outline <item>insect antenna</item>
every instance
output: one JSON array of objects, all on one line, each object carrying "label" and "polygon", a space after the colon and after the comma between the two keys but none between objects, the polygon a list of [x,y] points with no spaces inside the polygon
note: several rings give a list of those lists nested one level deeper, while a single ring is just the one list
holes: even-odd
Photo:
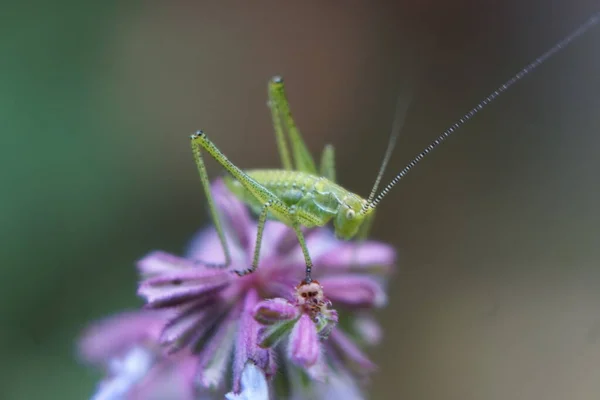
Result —
[{"label": "insect antenna", "polygon": [[540,56],[527,65],[505,82],[449,127],[401,170],[379,194],[375,198],[368,202],[365,208],[371,209],[375,208],[394,186],[417,164],[428,154],[443,142],[460,127],[473,117],[486,106],[524,77],[542,64],[551,57],[567,46],[574,40],[596,25],[600,20],[600,13],[596,13],[576,29],[569,34]]},{"label": "insect antenna", "polygon": [[396,109],[391,131],[383,160],[381,164],[375,181],[366,203],[360,212],[364,214],[375,197],[378,188],[394,149],[399,135],[402,130],[410,103],[408,96],[399,96],[396,105]]}]

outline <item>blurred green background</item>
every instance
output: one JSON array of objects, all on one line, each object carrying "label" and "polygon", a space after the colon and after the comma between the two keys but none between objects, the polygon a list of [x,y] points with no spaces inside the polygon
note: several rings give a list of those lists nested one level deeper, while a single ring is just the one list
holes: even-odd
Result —
[{"label": "blurred green background", "polygon": [[[331,142],[337,147],[338,179],[350,189],[367,195],[384,151],[397,94],[412,85],[415,97],[390,170],[396,171],[446,127],[524,65],[596,11],[594,1],[304,2],[300,5],[278,2],[57,2],[3,3],[0,31],[1,214],[2,253],[0,271],[0,399],[82,399],[90,396],[100,374],[78,363],[74,342],[88,322],[124,308],[137,308],[135,260],[154,248],[180,253],[191,234],[207,221],[203,197],[186,136],[195,129],[204,128],[227,155],[243,168],[277,166],[277,155],[266,104],[266,79],[277,73],[284,74],[295,115],[312,150]],[[597,399],[600,392],[600,188],[598,182],[600,138],[600,28],[596,28],[503,96],[424,162],[382,203],[373,236],[393,243],[400,251],[399,271],[391,284],[391,305],[380,314],[387,337],[373,355],[381,369],[371,386],[373,399]],[[213,177],[221,171],[212,163]]]}]

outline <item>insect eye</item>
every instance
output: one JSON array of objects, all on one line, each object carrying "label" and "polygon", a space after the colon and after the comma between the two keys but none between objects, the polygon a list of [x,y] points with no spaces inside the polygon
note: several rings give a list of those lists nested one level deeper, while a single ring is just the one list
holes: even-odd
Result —
[{"label": "insect eye", "polygon": [[355,213],[354,210],[350,209],[346,212],[346,218],[349,220],[353,219],[355,217]]}]

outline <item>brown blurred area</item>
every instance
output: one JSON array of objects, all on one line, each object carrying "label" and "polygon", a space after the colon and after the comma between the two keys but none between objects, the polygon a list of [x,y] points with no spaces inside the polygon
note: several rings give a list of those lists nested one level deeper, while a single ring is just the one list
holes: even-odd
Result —
[{"label": "brown blurred area", "polygon": [[[277,167],[278,158],[266,103],[266,82],[272,75],[283,74],[296,119],[310,147],[316,154],[327,143],[335,144],[339,182],[358,193],[368,194],[386,146],[397,95],[412,87],[412,104],[385,182],[457,118],[599,9],[593,1],[459,2],[359,2],[245,3],[175,1],[116,6],[102,18],[109,20],[94,47],[94,62],[86,66],[86,101],[95,106],[90,120],[104,127],[82,147],[101,169],[111,171],[95,208],[82,200],[80,209],[65,211],[66,221],[82,218],[106,206],[102,219],[89,220],[85,229],[74,228],[63,240],[64,253],[52,253],[57,266],[42,292],[18,294],[14,301],[30,314],[60,310],[61,318],[15,325],[13,329],[23,346],[33,343],[40,347],[29,357],[42,357],[48,365],[69,365],[68,372],[83,368],[62,360],[85,323],[125,307],[136,307],[134,261],[155,247],[179,253],[190,235],[207,219],[201,189],[186,136],[201,127],[239,167]],[[392,243],[399,249],[399,269],[390,285],[390,305],[378,315],[384,324],[385,342],[372,353],[380,368],[371,387],[372,399],[513,399],[597,399],[600,388],[600,223],[597,207],[600,197],[597,173],[600,169],[600,30],[598,26],[498,99],[414,170],[382,203],[372,237]],[[12,351],[15,362],[38,378],[48,372]],[[23,379],[11,382],[11,398],[28,398]],[[76,393],[91,393],[93,378],[86,376],[88,386]],[[222,172],[214,162],[209,167],[214,177]],[[85,132],[77,132],[73,140],[85,140]],[[31,264],[30,254],[20,260]]]}]

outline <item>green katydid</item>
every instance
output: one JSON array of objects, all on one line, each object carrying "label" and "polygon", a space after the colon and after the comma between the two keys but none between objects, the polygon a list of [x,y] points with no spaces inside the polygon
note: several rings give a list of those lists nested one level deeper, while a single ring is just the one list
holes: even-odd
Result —
[{"label": "green katydid", "polygon": [[[305,282],[310,284],[313,264],[301,228],[324,226],[332,220],[336,236],[345,240],[365,236],[372,222],[376,207],[388,193],[412,168],[460,127],[510,87],[600,21],[600,14],[595,14],[582,25],[522,69],[484,99],[448,128],[410,162],[377,195],[377,190],[401,128],[406,110],[406,103],[399,105],[385,155],[369,197],[365,199],[335,183],[334,148],[326,145],[318,169],[292,117],[282,77],[274,77],[268,84],[269,103],[277,144],[284,169],[267,169],[243,170],[234,165],[208,138],[202,130],[190,136],[192,149],[206,196],[210,212],[225,255],[225,264],[206,264],[217,267],[227,267],[231,262],[230,250],[214,202],[206,169],[202,155],[203,150],[207,152],[229,172],[230,176],[225,178],[225,182],[231,193],[250,206],[258,215],[258,227],[252,264],[248,270],[235,272],[242,276],[258,269],[263,230],[267,219],[275,219],[289,226],[295,231],[306,262]],[[292,151],[288,147],[288,140]]]}]

